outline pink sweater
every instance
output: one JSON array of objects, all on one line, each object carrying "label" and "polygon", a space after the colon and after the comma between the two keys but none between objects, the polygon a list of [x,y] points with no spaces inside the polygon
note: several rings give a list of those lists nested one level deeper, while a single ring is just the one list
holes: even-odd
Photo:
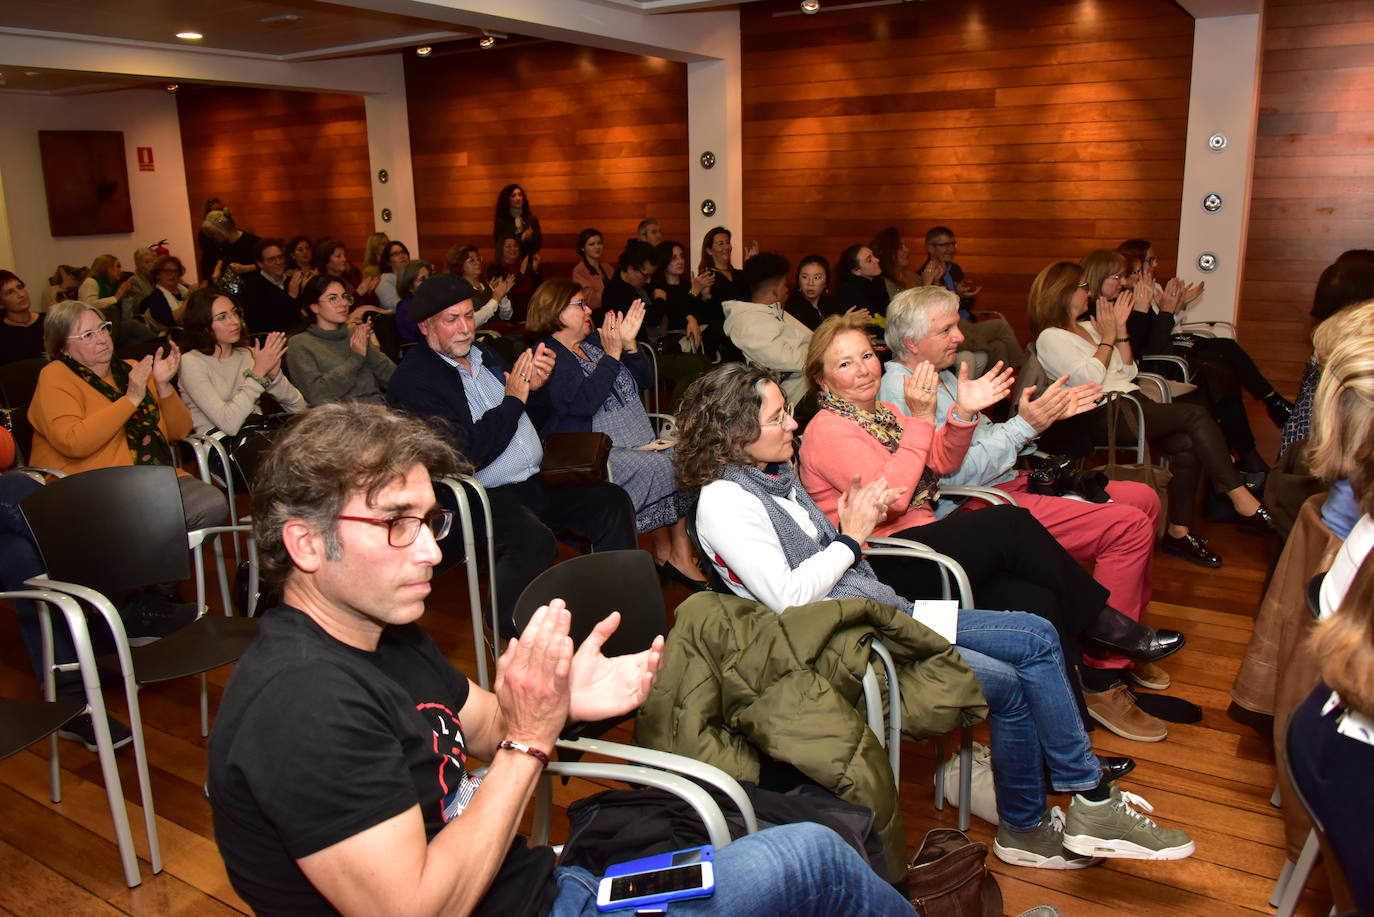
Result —
[{"label": "pink sweater", "polygon": [[909,506],[914,489],[927,465],[943,476],[959,469],[978,423],[957,420],[951,407],[946,423],[937,430],[929,420],[907,417],[890,405],[905,429],[895,454],[855,423],[831,411],[821,410],[806,428],[800,453],[800,481],[831,522],[838,525],[838,498],[847,491],[856,474],[862,485],[883,476],[891,487],[902,488],[886,519],[875,528],[873,535],[884,536],[934,521],[934,514],[926,505],[919,508]]}]

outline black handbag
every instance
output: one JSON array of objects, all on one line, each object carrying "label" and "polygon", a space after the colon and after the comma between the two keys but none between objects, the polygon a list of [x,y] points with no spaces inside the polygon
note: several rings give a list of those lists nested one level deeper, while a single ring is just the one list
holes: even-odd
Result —
[{"label": "black handbag", "polygon": [[609,481],[608,462],[612,445],[610,437],[604,433],[594,432],[549,433],[544,442],[543,458],[540,467],[540,479],[543,486],[551,488],[599,483]]}]

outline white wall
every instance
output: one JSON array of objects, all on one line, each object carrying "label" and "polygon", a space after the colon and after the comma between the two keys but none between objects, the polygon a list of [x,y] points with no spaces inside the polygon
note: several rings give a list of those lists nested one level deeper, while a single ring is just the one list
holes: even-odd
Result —
[{"label": "white wall", "polygon": [[[33,290],[42,289],[57,264],[89,265],[99,253],[115,254],[130,271],[134,248],[166,238],[170,249],[187,263],[189,277],[194,277],[193,235],[175,97],[160,90],[131,90],[82,96],[5,94],[6,140],[0,147],[0,192],[4,197],[0,218],[7,224],[11,262],[4,265],[16,271]],[[37,132],[41,130],[118,130],[124,133],[134,226],[133,234],[52,237],[50,230]],[[139,146],[152,147],[156,164],[153,172],[139,171],[137,152]]]}]

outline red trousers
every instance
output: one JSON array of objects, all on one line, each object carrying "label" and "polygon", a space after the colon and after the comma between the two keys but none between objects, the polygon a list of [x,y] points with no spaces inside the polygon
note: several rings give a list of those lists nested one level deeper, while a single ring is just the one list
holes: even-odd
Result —
[{"label": "red trousers", "polygon": [[[1110,605],[1138,621],[1150,599],[1155,526],[1160,510],[1159,498],[1148,485],[1132,482],[1110,482],[1106,488],[1113,502],[1100,504],[1030,493],[1024,474],[996,487],[1009,493],[1043,525],[1076,561],[1094,561],[1094,578],[1110,592]],[[1085,657],[1085,662],[1096,668],[1128,668],[1132,663],[1124,656],[1113,655],[1105,657]],[[970,501],[966,509],[986,505],[981,501]]]}]

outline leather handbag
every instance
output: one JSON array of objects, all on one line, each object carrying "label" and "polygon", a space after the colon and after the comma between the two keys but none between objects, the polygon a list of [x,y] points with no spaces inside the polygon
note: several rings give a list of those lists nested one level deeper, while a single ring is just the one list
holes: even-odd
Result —
[{"label": "leather handbag", "polygon": [[[1156,540],[1160,539],[1164,533],[1168,517],[1168,486],[1172,478],[1171,471],[1151,463],[1148,444],[1144,444],[1144,463],[1121,464],[1117,462],[1117,433],[1119,417],[1125,410],[1120,401],[1129,397],[1126,393],[1114,392],[1109,395],[1107,419],[1108,423],[1108,462],[1102,471],[1110,481],[1132,481],[1148,485],[1157,493],[1160,503],[1160,511],[1156,521]],[[1135,434],[1143,439],[1144,431],[1136,429]],[[1127,426],[1133,426],[1128,415]]]},{"label": "leather handbag", "polygon": [[995,878],[987,868],[988,845],[971,841],[962,831],[939,827],[928,832],[910,866],[906,878],[906,895],[921,917],[1000,917],[1003,913],[1003,898]]},{"label": "leather handbag", "polygon": [[609,481],[608,462],[613,441],[607,434],[598,432],[565,432],[548,434],[544,442],[543,458],[540,467],[540,480],[544,487],[558,487],[593,484]]}]

